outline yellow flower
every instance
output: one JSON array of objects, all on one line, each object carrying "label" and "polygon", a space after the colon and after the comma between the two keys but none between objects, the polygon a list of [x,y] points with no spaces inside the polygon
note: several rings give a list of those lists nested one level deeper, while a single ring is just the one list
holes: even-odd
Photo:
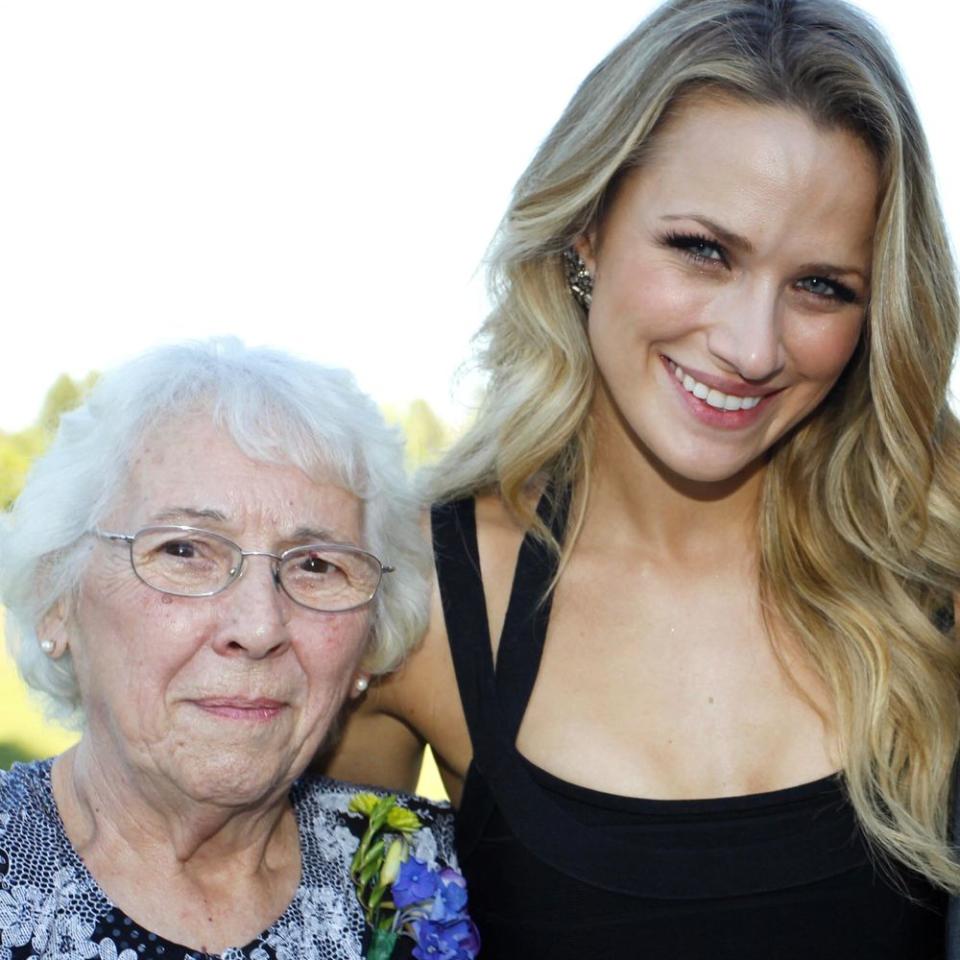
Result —
[{"label": "yellow flower", "polygon": [[388,826],[403,833],[411,833],[421,828],[422,824],[417,815],[408,809],[400,807],[394,807],[389,810],[386,821]]},{"label": "yellow flower", "polygon": [[379,801],[377,796],[369,792],[356,794],[350,802],[349,807],[350,811],[369,817]]}]

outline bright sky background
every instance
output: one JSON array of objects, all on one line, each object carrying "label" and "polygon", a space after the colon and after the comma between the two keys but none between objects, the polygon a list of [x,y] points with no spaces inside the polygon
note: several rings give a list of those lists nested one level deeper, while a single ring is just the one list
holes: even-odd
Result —
[{"label": "bright sky background", "polygon": [[[516,179],[586,72],[655,5],[645,0],[492,0],[464,5],[437,0],[341,3],[298,0],[165,0],[160,4],[133,0],[5,0],[0,6],[0,429],[17,430],[34,420],[48,385],[63,370],[77,376],[108,367],[158,342],[230,333],[352,370],[381,403],[403,405],[421,396],[448,419],[459,420],[470,397],[470,378],[453,378],[485,311],[482,258]],[[953,67],[957,43],[939,0],[861,0],[893,39],[920,106],[938,170],[946,215],[955,238],[960,234],[960,148]]]}]

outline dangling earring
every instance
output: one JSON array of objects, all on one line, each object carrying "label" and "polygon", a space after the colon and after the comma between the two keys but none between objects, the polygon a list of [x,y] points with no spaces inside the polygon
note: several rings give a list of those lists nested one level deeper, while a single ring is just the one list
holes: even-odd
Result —
[{"label": "dangling earring", "polygon": [[573,297],[585,310],[589,310],[592,302],[593,279],[587,268],[586,264],[575,248],[569,247],[563,253],[566,277],[569,289]]},{"label": "dangling earring", "polygon": [[49,656],[54,652],[55,646],[54,640],[45,639],[39,642],[39,646],[43,653]]},{"label": "dangling earring", "polygon": [[366,675],[357,676],[354,686],[357,694],[362,694],[368,689],[369,683],[369,679]]}]

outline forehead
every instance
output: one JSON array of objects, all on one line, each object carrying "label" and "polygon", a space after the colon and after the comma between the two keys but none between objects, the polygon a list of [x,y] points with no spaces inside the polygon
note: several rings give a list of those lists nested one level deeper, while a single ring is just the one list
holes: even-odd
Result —
[{"label": "forehead", "polygon": [[[297,466],[255,460],[243,452],[227,431],[202,414],[193,414],[161,424],[146,433],[132,456],[129,472],[111,514],[117,521],[139,527],[156,521],[220,527],[238,533],[248,526],[270,528],[268,532],[280,536],[302,528],[324,531],[333,537],[355,541],[361,536],[362,504],[358,497],[338,484],[329,471],[311,476]],[[208,513],[211,519],[192,520],[189,512]]]},{"label": "forehead", "polygon": [[713,211],[734,231],[739,223],[761,233],[769,227],[778,238],[788,223],[794,232],[820,230],[837,241],[861,245],[871,242],[876,221],[879,186],[878,162],[866,144],[847,130],[819,125],[805,112],[793,107],[758,105],[711,92],[685,96],[665,118],[652,143],[645,164],[626,178],[650,203],[664,205],[688,204],[708,217]]}]

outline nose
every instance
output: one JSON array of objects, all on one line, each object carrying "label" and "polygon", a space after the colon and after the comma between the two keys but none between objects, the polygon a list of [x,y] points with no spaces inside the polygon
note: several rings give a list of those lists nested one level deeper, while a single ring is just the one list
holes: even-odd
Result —
[{"label": "nose", "polygon": [[714,303],[707,336],[708,349],[723,367],[747,381],[765,381],[777,374],[784,367],[785,353],[782,337],[782,307],[777,286],[758,280],[730,285]]},{"label": "nose", "polygon": [[217,598],[223,606],[223,618],[216,641],[217,651],[225,655],[239,655],[258,660],[281,654],[291,645],[288,625],[290,614],[289,601],[280,589],[275,576],[275,566],[269,557],[246,556],[240,578]]}]

